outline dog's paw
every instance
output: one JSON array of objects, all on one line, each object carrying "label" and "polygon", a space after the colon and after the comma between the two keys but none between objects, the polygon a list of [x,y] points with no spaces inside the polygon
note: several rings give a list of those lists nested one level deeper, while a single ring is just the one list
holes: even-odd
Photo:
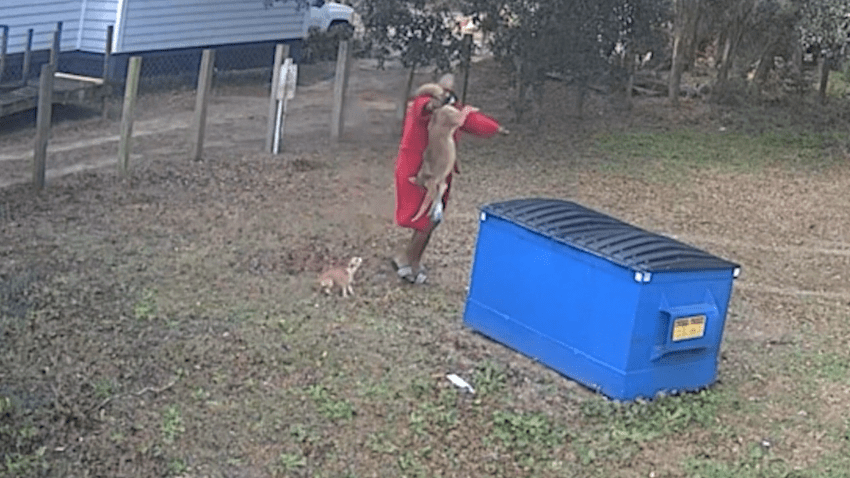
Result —
[{"label": "dog's paw", "polygon": [[443,205],[441,201],[437,201],[434,207],[431,212],[430,219],[434,224],[438,224],[442,221],[444,217],[443,210]]}]

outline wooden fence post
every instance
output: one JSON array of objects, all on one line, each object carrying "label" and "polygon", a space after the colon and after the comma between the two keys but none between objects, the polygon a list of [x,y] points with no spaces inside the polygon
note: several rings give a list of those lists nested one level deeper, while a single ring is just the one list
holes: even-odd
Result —
[{"label": "wooden fence post", "polygon": [[199,74],[196,96],[196,102],[192,125],[190,132],[191,136],[191,148],[190,159],[197,161],[202,159],[203,144],[208,104],[208,99],[210,91],[215,61],[215,50],[204,49]]},{"label": "wooden fence post", "polygon": [[283,44],[279,44],[276,46],[272,78],[270,98],[268,120],[267,134],[265,147],[265,151],[272,152],[275,134],[277,103],[277,90],[280,82],[281,66],[285,58],[289,56],[289,45]]},{"label": "wooden fence post", "polygon": [[345,96],[348,84],[348,79],[350,71],[351,55],[351,51],[348,41],[340,41],[339,46],[336,68],[336,73],[334,86],[332,115],[331,126],[331,140],[338,141],[343,132],[344,124],[344,110]]},{"label": "wooden fence post", "polygon": [[141,69],[142,57],[131,57],[125,82],[125,93],[120,131],[120,136],[118,158],[120,172],[125,175],[129,169],[130,143],[132,136],[132,132],[134,113],[137,98],[139,79]]},{"label": "wooden fence post", "polygon": [[49,63],[42,66],[40,76],[39,94],[37,108],[37,128],[35,144],[33,168],[33,186],[38,191],[43,190],[45,183],[47,149],[50,131],[52,112],[53,82],[55,66]]}]

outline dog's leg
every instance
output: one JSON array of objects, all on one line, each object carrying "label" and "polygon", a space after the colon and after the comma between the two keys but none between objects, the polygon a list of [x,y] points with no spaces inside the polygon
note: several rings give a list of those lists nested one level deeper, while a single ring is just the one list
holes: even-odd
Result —
[{"label": "dog's leg", "polygon": [[433,205],[431,209],[430,217],[433,223],[438,224],[443,220],[444,216],[443,212],[444,208],[443,201],[443,197],[447,188],[447,183],[444,182],[440,184],[438,195],[437,193],[436,198],[433,202]]}]

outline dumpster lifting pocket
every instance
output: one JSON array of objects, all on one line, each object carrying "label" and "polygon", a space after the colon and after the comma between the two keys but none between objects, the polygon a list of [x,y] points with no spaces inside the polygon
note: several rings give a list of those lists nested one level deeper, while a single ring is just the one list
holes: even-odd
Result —
[{"label": "dumpster lifting pocket", "polygon": [[663,332],[652,351],[650,359],[654,361],[671,354],[679,352],[699,353],[702,349],[706,349],[709,344],[710,328],[719,315],[716,305],[710,302],[678,307],[662,307],[659,314],[660,328]]}]

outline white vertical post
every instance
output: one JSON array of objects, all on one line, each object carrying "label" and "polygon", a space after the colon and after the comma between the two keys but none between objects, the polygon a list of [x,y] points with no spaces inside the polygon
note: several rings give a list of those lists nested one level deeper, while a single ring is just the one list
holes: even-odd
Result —
[{"label": "white vertical post", "polygon": [[277,107],[277,90],[280,84],[280,70],[285,58],[289,56],[289,45],[281,44],[276,45],[271,88],[268,117],[268,124],[265,150],[270,152],[273,150],[273,146],[275,135]]},{"label": "white vertical post", "polygon": [[276,94],[277,101],[275,119],[275,127],[272,154],[279,154],[280,148],[285,128],[288,100],[294,99],[297,80],[297,65],[294,64],[291,58],[287,58],[281,67],[281,71],[279,76],[280,80]]}]

